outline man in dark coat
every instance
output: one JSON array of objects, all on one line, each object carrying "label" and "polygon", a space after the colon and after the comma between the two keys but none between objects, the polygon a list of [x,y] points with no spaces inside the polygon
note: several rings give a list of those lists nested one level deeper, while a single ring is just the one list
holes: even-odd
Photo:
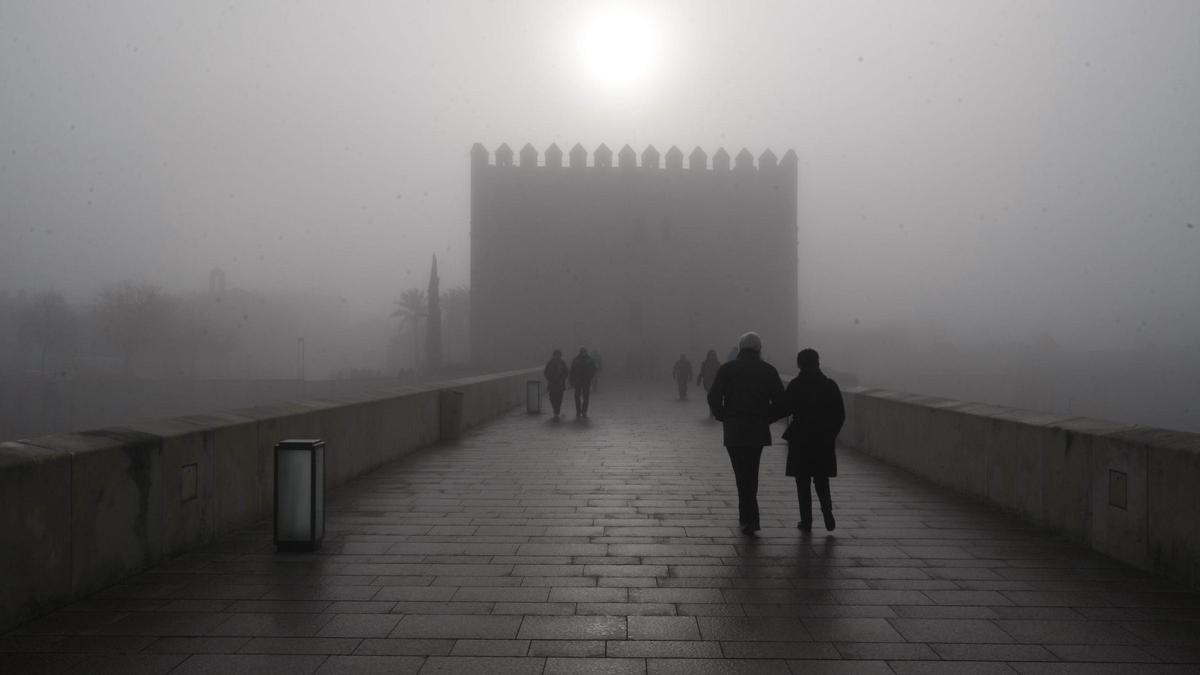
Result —
[{"label": "man in dark coat", "polygon": [[544,369],[544,376],[547,382],[548,393],[553,409],[553,414],[555,418],[559,417],[563,397],[566,387],[568,375],[568,366],[562,358],[562,351],[555,349],[551,358],[547,363]]},{"label": "man in dark coat", "polygon": [[827,530],[834,530],[835,522],[832,512],[829,478],[837,476],[837,469],[835,449],[837,436],[845,420],[845,411],[840,389],[836,383],[821,372],[818,353],[812,349],[804,349],[796,356],[800,374],[788,384],[785,396],[786,409],[793,418],[783,436],[788,443],[787,475],[795,477],[801,518],[797,528],[808,533],[812,527],[812,500],[810,484],[815,486]]},{"label": "man in dark coat", "polygon": [[674,365],[672,374],[677,384],[679,397],[680,400],[686,400],[687,396],[687,390],[693,371],[692,366],[685,353],[681,355],[679,359]]},{"label": "man in dark coat", "polygon": [[586,348],[581,347],[578,354],[572,361],[569,372],[569,381],[574,390],[574,397],[576,412],[576,417],[586,418],[590,396],[592,380],[595,373],[595,366],[588,354]]},{"label": "man in dark coat", "polygon": [[707,398],[713,416],[723,423],[724,444],[730,457],[737,485],[739,504],[739,520],[743,534],[752,535],[760,529],[757,494],[760,459],[763,447],[772,443],[769,424],[780,416],[776,412],[782,408],[784,391],[777,370],[761,358],[761,339],[756,333],[750,332],[741,336],[737,358],[720,366]]}]

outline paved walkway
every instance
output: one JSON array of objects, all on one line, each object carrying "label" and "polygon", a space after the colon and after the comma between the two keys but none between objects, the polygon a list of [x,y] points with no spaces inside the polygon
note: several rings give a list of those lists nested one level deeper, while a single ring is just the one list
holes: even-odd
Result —
[{"label": "paved walkway", "polygon": [[95,673],[646,673],[1200,673],[1200,599],[849,451],[840,454],[842,474],[833,484],[838,530],[799,534],[793,484],[782,474],[784,449],[777,446],[764,453],[761,536],[752,540],[737,533],[734,485],[717,427],[700,401],[675,402],[669,381],[657,392],[608,388],[593,398],[593,417],[581,423],[515,414],[468,435],[460,444],[424,450],[349,485],[330,498],[329,537],[319,555],[274,555],[266,525],[152,570],[0,638],[0,671]]}]

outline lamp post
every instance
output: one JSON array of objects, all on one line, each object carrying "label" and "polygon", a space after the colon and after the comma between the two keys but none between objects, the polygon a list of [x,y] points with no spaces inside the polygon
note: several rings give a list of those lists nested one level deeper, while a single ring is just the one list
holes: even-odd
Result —
[{"label": "lamp post", "polygon": [[277,551],[311,551],[320,547],[325,528],[324,500],[325,470],[325,442],[318,439],[290,439],[276,443],[274,457],[274,538]]}]

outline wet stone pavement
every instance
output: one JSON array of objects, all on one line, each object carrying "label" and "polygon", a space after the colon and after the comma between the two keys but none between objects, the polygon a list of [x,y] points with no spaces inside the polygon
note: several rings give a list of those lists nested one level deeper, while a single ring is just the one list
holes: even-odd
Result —
[{"label": "wet stone pavement", "polygon": [[719,433],[695,390],[691,402],[675,402],[672,382],[656,390],[606,387],[593,398],[592,417],[585,421],[513,414],[468,434],[462,441],[415,453],[330,494],[326,546],[317,554],[275,554],[268,523],[164,564],[0,637],[0,671],[92,673],[587,673],[1150,673],[1200,672],[1200,598],[850,451],[840,451],[841,476],[832,482],[838,530],[803,536],[796,528],[795,485],[783,475],[784,448],[776,446],[764,452],[760,500],[764,527],[756,539],[738,533],[734,484]]}]

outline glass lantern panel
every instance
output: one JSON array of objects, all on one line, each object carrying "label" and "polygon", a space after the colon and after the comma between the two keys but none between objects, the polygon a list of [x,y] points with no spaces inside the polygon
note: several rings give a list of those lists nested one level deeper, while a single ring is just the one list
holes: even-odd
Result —
[{"label": "glass lantern panel", "polygon": [[325,451],[325,445],[318,445],[314,450],[316,454],[315,463],[316,478],[314,500],[315,498],[315,528],[314,539],[319,540],[323,539],[324,533],[324,497],[325,469],[324,465]]},{"label": "glass lantern panel", "polygon": [[276,455],[278,466],[278,489],[277,520],[279,541],[296,542],[310,541],[312,479],[311,451],[306,449],[279,449]]}]

